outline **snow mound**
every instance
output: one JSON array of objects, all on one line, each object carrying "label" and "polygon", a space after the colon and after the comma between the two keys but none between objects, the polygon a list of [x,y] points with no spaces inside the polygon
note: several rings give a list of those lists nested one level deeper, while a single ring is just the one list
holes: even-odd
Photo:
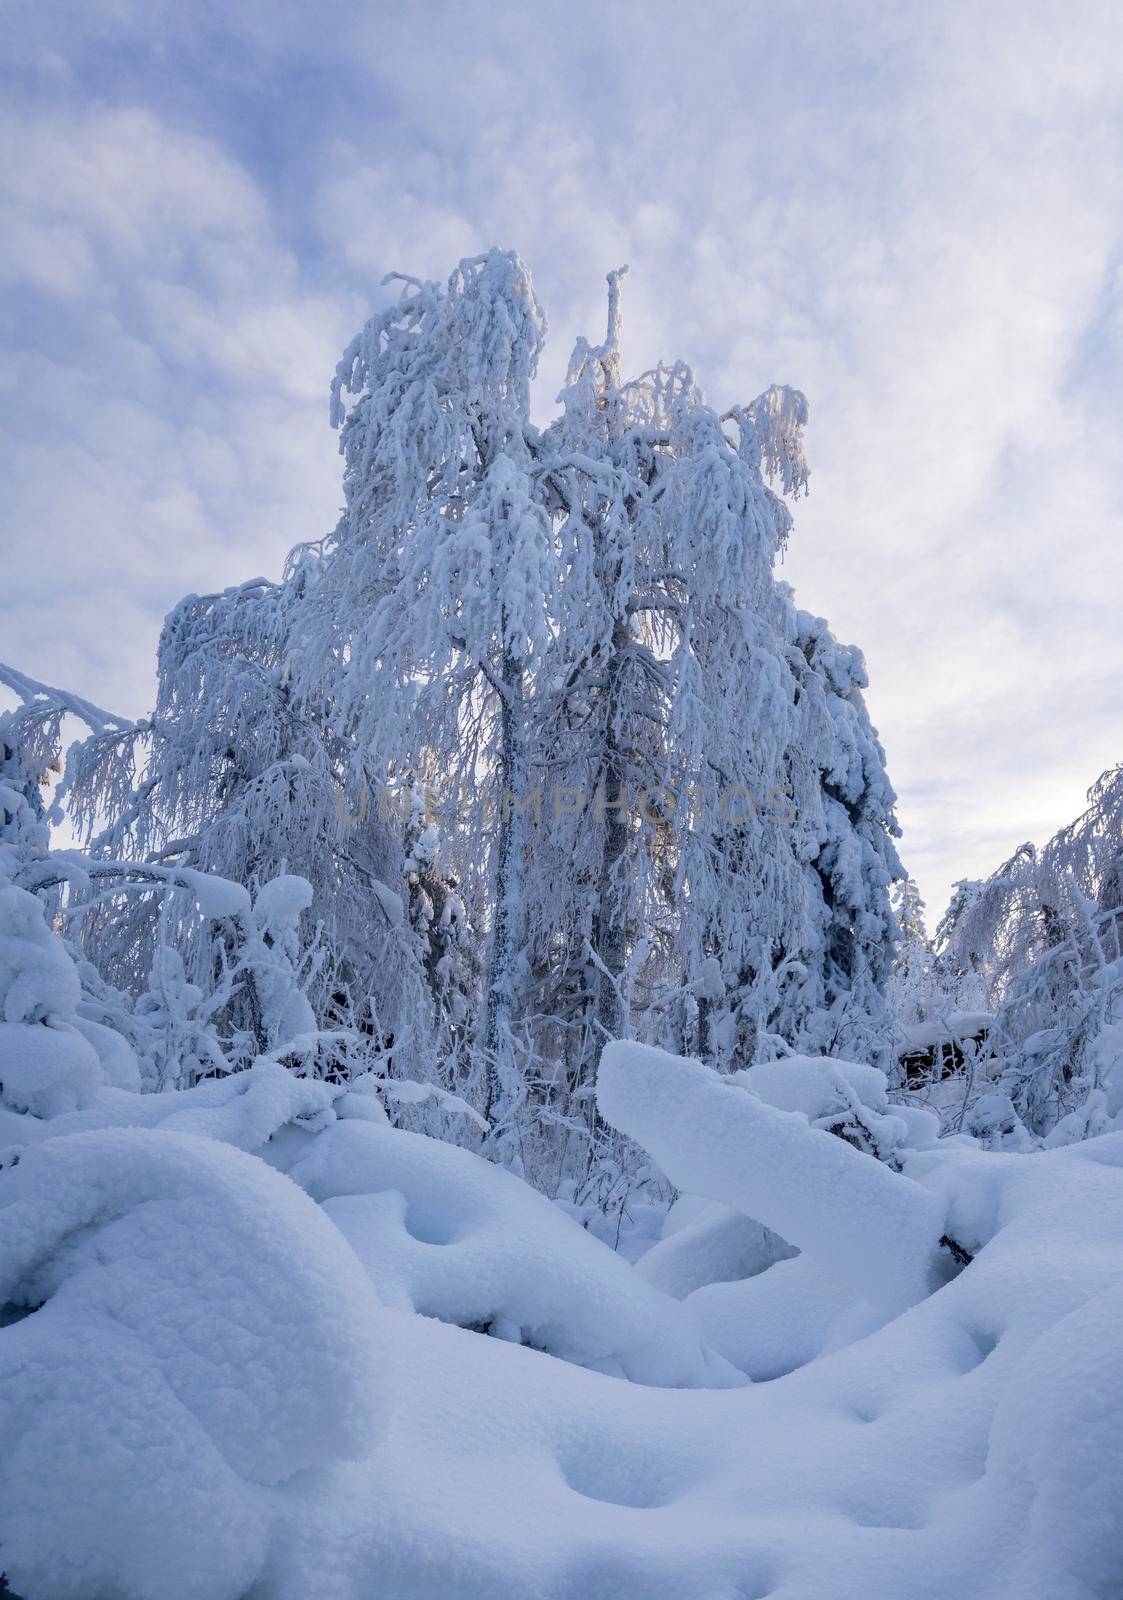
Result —
[{"label": "snow mound", "polygon": [[705,1286],[749,1279],[796,1252],[785,1241],[758,1222],[717,1203],[702,1201],[692,1219],[674,1228],[640,1258],[635,1269],[649,1283],[677,1299],[683,1299]]},{"label": "snow mound", "polygon": [[287,930],[298,926],[301,914],[311,906],[313,899],[312,886],[305,878],[289,874],[281,874],[262,885],[258,890],[253,903],[253,918],[258,927],[264,931]]},{"label": "snow mound", "polygon": [[[908,1159],[911,1178],[950,1211],[979,1251],[971,1263],[920,1303],[830,1355],[770,1382],[722,1393],[638,1387],[403,1311],[385,1313],[400,1351],[386,1434],[366,1463],[348,1467],[286,1531],[267,1600],[304,1600],[331,1571],[339,1594],[468,1600],[841,1600],[1118,1600],[1123,1536],[1113,1505],[1119,1481],[1122,1398],[1115,1344],[1123,1253],[1123,1135],[1111,1135],[1074,1148],[1022,1157],[953,1147]],[[811,1257],[799,1257],[748,1281],[760,1285]]]},{"label": "snow mound", "polygon": [[852,1099],[881,1114],[888,1110],[887,1078],[883,1072],[871,1066],[831,1057],[813,1057],[794,1055],[782,1059],[758,1064],[732,1075],[733,1079],[743,1083],[762,1099],[781,1110],[800,1111],[811,1121],[827,1116],[841,1103],[848,1104]]},{"label": "snow mound", "polygon": [[[641,1276],[686,1302],[707,1342],[754,1382],[772,1380],[865,1333],[884,1320],[854,1285],[832,1268],[830,1256],[822,1251],[801,1256],[786,1240],[756,1220],[719,1203],[694,1200],[693,1219],[675,1228],[636,1264]],[[812,1126],[830,1132],[883,1159],[898,1155],[911,1133],[906,1122],[888,1114],[887,1079],[879,1069],[842,1060],[793,1056],[734,1074],[726,1081],[740,1084],[778,1110],[799,1114]]]},{"label": "snow mound", "polygon": [[103,1072],[96,1049],[71,1022],[45,1021],[36,1023],[0,1023],[0,1094],[8,1108],[41,1117],[53,1117],[91,1103],[103,1082]]},{"label": "snow mound", "polygon": [[545,1350],[562,1359],[649,1385],[686,1386],[722,1385],[743,1382],[739,1374],[703,1346],[691,1314],[637,1276],[629,1264],[514,1175],[469,1152],[428,1137],[366,1121],[348,1119],[286,1150],[287,1171],[321,1204],[362,1260],[384,1302]]},{"label": "snow mound", "polygon": [[855,1292],[893,1314],[926,1297],[940,1268],[939,1245],[945,1230],[944,1208],[933,1194],[832,1134],[811,1126],[804,1114],[771,1107],[743,1084],[653,1047],[619,1041],[604,1048],[598,1082],[598,1104],[607,1121],[643,1144],[679,1188],[719,1201],[772,1229],[792,1245],[820,1260],[827,1272],[851,1284]]},{"label": "snow mound", "polygon": [[[283,1120],[252,1155],[166,1128],[75,1131],[27,1146],[0,1182],[0,1489],[0,1566],[24,1596],[137,1600],[305,1600],[310,1593],[404,1600],[858,1600],[1118,1600],[1123,1544],[1115,1503],[1123,1470],[1123,1383],[1115,1346],[1123,1299],[1123,1132],[1026,1155],[954,1142],[898,1151],[902,1172],[694,1063],[628,1044],[606,1049],[599,1092],[604,1112],[648,1141],[655,1157],[694,1191],[668,1218],[664,1279],[688,1294],[675,1301],[513,1176],[458,1149],[362,1115],[367,1095],[353,1090]],[[227,1085],[162,1098],[256,1138],[287,1108],[267,1071],[236,1098],[272,1104],[270,1115],[237,1113]],[[744,1276],[688,1288],[691,1234],[706,1273],[732,1268]],[[802,1252],[757,1269],[767,1226]],[[731,1365],[760,1380],[726,1389],[686,1388]]]},{"label": "snow mound", "polygon": [[730,1076],[746,1086],[761,1099],[780,1110],[802,1113],[814,1127],[833,1133],[882,1160],[894,1161],[904,1147],[928,1144],[939,1134],[939,1118],[927,1112],[904,1113],[889,1103],[887,1077],[879,1068],[831,1057],[795,1056],[756,1065]]},{"label": "snow mound", "polygon": [[143,1128],[205,1136],[252,1153],[259,1150],[289,1124],[308,1130],[325,1126],[339,1115],[346,1115],[359,1097],[345,1087],[298,1076],[275,1062],[263,1058],[244,1071],[220,1078],[204,1079],[191,1088],[156,1094],[140,1094],[106,1085],[97,1090],[84,1110],[61,1113],[43,1121],[34,1117],[11,1118],[3,1125],[6,1141],[18,1145],[39,1143],[46,1138],[106,1128]]},{"label": "snow mound", "polygon": [[[516,1178],[448,1145],[359,1117],[287,1120],[261,1148],[268,1161],[291,1168],[307,1195],[251,1154],[168,1130],[99,1130],[42,1140],[0,1179],[0,1561],[17,1593],[70,1600],[107,1593],[133,1600],[305,1600],[308,1594],[485,1600],[746,1600],[868,1600],[873,1593],[901,1600],[1117,1600],[1123,1541],[1115,1506],[1123,1463],[1123,1388],[1115,1348],[1123,1275],[1123,1133],[1022,1156],[947,1144],[902,1155],[904,1175],[690,1062],[618,1045],[603,1066],[603,1105],[624,1123],[647,1119],[654,1155],[719,1200],[679,1205],[664,1243],[730,1220],[719,1205],[760,1207],[802,1251],[737,1282],[702,1285],[678,1305]],[[724,1392],[679,1388],[709,1364],[694,1316],[758,1382]],[[840,1238],[847,1225],[889,1255],[888,1289]],[[943,1227],[974,1257],[960,1270],[932,1270],[934,1228]],[[746,1235],[729,1226],[729,1257],[747,1270]],[[391,1304],[380,1305],[343,1233]],[[487,1325],[505,1338],[480,1338],[455,1322]]]},{"label": "snow mound", "polygon": [[468,1151],[390,1126],[380,1096],[416,1088],[406,1081],[376,1082],[369,1074],[347,1086],[301,1077],[264,1058],[242,1073],[201,1081],[191,1089],[144,1095],[104,1087],[89,1108],[44,1121],[28,1116],[0,1120],[0,1147],[38,1145],[50,1138],[107,1129],[142,1129],[204,1137],[258,1154],[309,1191],[356,1249],[382,1301],[539,1347],[563,1358],[652,1384],[699,1385],[740,1383],[742,1376],[702,1343],[693,1315],[636,1276],[628,1263],[521,1180]]},{"label": "snow mound", "polygon": [[69,1600],[110,1593],[138,1600],[238,1600],[263,1569],[277,1507],[267,1491],[293,1478],[369,1452],[378,1430],[387,1359],[376,1297],[339,1233],[296,1187],[257,1160],[207,1139],[137,1130],[100,1131],[46,1140],[0,1177],[0,1510],[0,1563],[17,1592]]},{"label": "snow mound", "polygon": [[33,895],[11,884],[0,884],[0,1014],[8,1024],[40,1022],[72,1015],[81,997],[79,975],[63,944],[51,933],[44,919],[43,908]]},{"label": "snow mound", "polygon": [[72,1025],[93,1048],[99,1060],[102,1081],[112,1087],[136,1093],[141,1090],[141,1075],[135,1053],[123,1035],[113,1029],[83,1015],[80,1007]]},{"label": "snow mound", "polygon": [[723,1281],[702,1285],[685,1300],[707,1342],[754,1382],[769,1381],[798,1369],[832,1349],[840,1348],[884,1321],[851,1285],[809,1254],[780,1259],[763,1272],[739,1281]]},{"label": "snow mound", "polygon": [[[912,1180],[953,1217],[978,1250],[974,1262],[919,1303],[848,1346],[785,1376],[727,1394],[640,1388],[404,1313],[387,1313],[404,1352],[385,1439],[363,1466],[346,1469],[329,1518],[290,1531],[274,1600],[300,1600],[325,1566],[349,1573],[351,1592],[467,1600],[746,1600],[871,1600],[1009,1600],[1117,1600],[1123,1536],[1113,1505],[1120,1478],[1123,1399],[1115,1347],[1123,1253],[1123,1135],[1112,1135],[1071,1149],[1022,1157],[952,1147],[909,1159]],[[811,1259],[805,1255],[748,1281],[762,1286]]]}]

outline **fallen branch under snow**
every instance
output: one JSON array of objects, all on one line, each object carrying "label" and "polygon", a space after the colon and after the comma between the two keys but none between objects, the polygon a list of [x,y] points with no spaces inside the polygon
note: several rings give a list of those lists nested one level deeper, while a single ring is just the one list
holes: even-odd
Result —
[{"label": "fallen branch under snow", "polygon": [[645,1045],[614,1041],[602,1054],[597,1090],[599,1110],[612,1125],[639,1142],[657,1160],[669,1179],[684,1190],[721,1202],[767,1226],[810,1257],[819,1259],[878,1307],[896,1313],[924,1299],[935,1285],[937,1256],[946,1228],[945,1205],[935,1194],[831,1134],[812,1128],[803,1114],[779,1111],[742,1086],[693,1061]]}]

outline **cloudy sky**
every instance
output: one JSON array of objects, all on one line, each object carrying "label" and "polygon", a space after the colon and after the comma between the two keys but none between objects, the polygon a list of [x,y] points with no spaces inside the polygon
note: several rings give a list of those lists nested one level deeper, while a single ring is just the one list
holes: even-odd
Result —
[{"label": "cloudy sky", "polygon": [[210,4],[205,0],[7,0],[0,119],[0,658],[131,715],[149,707],[160,619],[179,596],[278,571],[290,544],[330,529],[340,501],[336,439],[327,426],[327,383],[344,343],[380,299],[387,269],[443,278],[459,257],[500,242],[528,258],[553,331],[538,396],[547,417],[575,334],[601,332],[604,271],[626,260],[625,363],[685,357],[722,408],[778,380],[802,387],[812,400],[812,496],[801,504],[785,571],[801,601],[867,654],[871,705],[900,798],[904,856],[936,917],[954,877],[984,873],[1023,838],[1043,839],[1079,809],[1086,786],[1123,752],[1123,4],[777,0],[523,4]]}]

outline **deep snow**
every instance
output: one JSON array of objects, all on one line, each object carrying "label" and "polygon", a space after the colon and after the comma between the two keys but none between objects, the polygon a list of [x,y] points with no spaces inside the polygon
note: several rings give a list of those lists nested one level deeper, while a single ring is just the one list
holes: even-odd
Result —
[{"label": "deep snow", "polygon": [[[180,1095],[130,1097],[148,1126],[123,1127],[125,1093],[101,1089],[98,1106],[48,1124],[20,1118],[28,1139],[0,1179],[0,1283],[11,1320],[0,1331],[0,1552],[13,1589],[33,1600],[116,1593],[151,1600],[302,1600],[313,1591],[336,1599],[613,1600],[947,1600],[1109,1600],[1119,1594],[1123,1546],[1114,1504],[1123,1474],[1123,1372],[1114,1353],[1123,1301],[1123,1133],[1025,1157],[954,1145],[902,1152],[903,1175],[825,1134],[689,1061],[618,1046],[602,1067],[602,1108],[627,1129],[641,1123],[670,1173],[726,1203],[680,1202],[659,1255],[694,1230],[710,1231],[712,1279],[674,1300],[653,1268],[634,1270],[514,1177],[467,1153],[348,1110],[347,1097],[269,1066]],[[723,1311],[755,1361],[770,1336],[794,1371],[734,1389],[663,1387],[729,1379],[706,1351],[697,1299],[725,1286],[745,1296],[740,1318]],[[732,1220],[751,1197],[800,1236],[804,1253]],[[975,1258],[962,1271],[936,1244],[945,1229]],[[930,1277],[925,1286],[901,1264],[911,1244]],[[882,1219],[875,1197],[884,1183],[902,1203]],[[494,1338],[455,1324],[490,1322]]]}]

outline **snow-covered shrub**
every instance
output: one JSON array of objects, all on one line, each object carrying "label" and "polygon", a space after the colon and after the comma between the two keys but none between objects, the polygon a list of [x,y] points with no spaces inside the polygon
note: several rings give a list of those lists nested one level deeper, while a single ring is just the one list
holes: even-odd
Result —
[{"label": "snow-covered shrub", "polygon": [[37,745],[42,743],[42,724],[9,712],[0,715],[0,880],[10,878],[25,861],[43,856],[49,848],[49,830],[46,822],[37,776],[29,763]]},{"label": "snow-covered shrub", "polygon": [[214,1026],[214,1012],[222,1007],[198,985],[188,980],[182,955],[169,945],[159,945],[154,951],[145,987],[119,1022],[135,1040],[145,1087],[156,1092],[191,1085],[210,1072],[228,1070],[228,1062]]},{"label": "snow-covered shrub", "polygon": [[987,1149],[1026,1152],[1036,1149],[1039,1143],[1029,1132],[1021,1120],[1009,1095],[998,1090],[978,1094],[966,1109],[962,1124],[963,1130]]},{"label": "snow-covered shrub", "polygon": [[[284,1056],[296,1069],[349,1077],[385,1063],[385,1040],[364,1009],[361,1029],[349,991],[332,988],[330,1029],[319,1028],[309,995],[319,993],[329,961],[321,926],[308,926],[315,893],[307,880],[285,871],[264,881],[255,871],[252,888],[191,865],[187,846],[152,859],[112,858],[105,843],[150,840],[157,824],[143,802],[160,781],[153,775],[125,803],[114,787],[121,774],[101,766],[107,758],[117,761],[150,726],[125,724],[78,699],[0,667],[0,680],[24,695],[22,707],[0,719],[0,882],[34,894],[41,911],[66,920],[69,939],[51,944],[55,958],[81,985],[73,1025],[93,1047],[108,1081],[120,1087],[164,1090],[193,1084],[199,1077],[238,1070],[264,1055]],[[63,718],[79,716],[91,731],[86,743],[70,748],[63,790],[89,824],[97,798],[116,797],[125,813],[88,854],[52,850],[37,783],[31,774],[44,764],[60,766]],[[383,884],[373,899],[389,923],[403,924],[402,901]],[[400,1072],[412,1031],[405,1028],[394,1062]],[[459,1105],[434,1087],[435,1098],[453,1110]],[[45,1041],[37,1036],[29,1042],[42,1055]],[[423,1013],[414,1013],[422,1035],[427,1027]]]},{"label": "snow-covered shrub", "polygon": [[318,1029],[314,1011],[300,982],[303,954],[301,939],[301,919],[313,903],[313,889],[307,879],[291,874],[282,874],[262,884],[254,896],[246,936],[239,952],[239,968],[252,976],[265,1053],[279,1054],[300,1040],[310,1041]]}]

